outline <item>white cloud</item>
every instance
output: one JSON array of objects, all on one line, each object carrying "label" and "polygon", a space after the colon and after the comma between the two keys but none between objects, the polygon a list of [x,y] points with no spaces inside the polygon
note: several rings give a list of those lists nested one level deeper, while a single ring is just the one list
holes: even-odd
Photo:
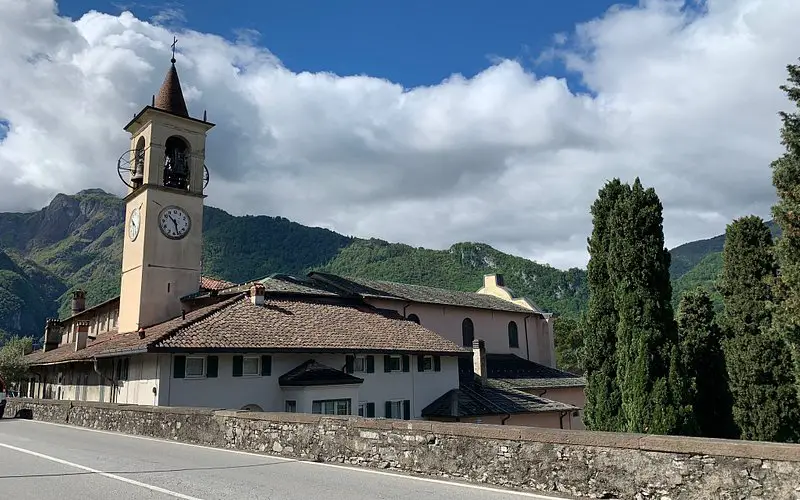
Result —
[{"label": "white cloud", "polygon": [[[800,3],[795,0],[708,0],[692,10],[675,0],[646,0],[638,8],[614,9],[566,34],[556,34],[549,56],[562,57],[580,76],[590,95],[579,94],[560,79],[528,73],[515,61],[499,60],[470,80],[456,75],[436,85],[407,89],[398,84],[366,76],[349,77],[288,71],[267,49],[253,46],[255,33],[242,34],[233,42],[212,35],[188,31],[179,34],[179,71],[191,114],[201,116],[205,108],[217,126],[210,134],[207,163],[212,173],[208,203],[235,213],[281,215],[305,224],[327,226],[344,233],[443,249],[457,241],[484,241],[498,248],[563,267],[586,264],[585,241],[591,227],[588,209],[604,181],[617,175],[630,182],[636,176],[656,188],[665,206],[665,227],[668,246],[719,233],[731,218],[752,213],[767,217],[774,198],[769,163],[780,154],[778,112],[789,106],[778,86],[785,81],[785,66],[800,57]],[[0,184],[14,186],[0,197],[0,210],[39,209],[56,193],[98,187],[122,193],[115,161],[129,146],[122,126],[155,94],[167,68],[172,32],[126,13],[114,16],[90,12],[74,22],[58,16],[53,1],[0,0],[0,118],[11,125],[0,145]]]}]

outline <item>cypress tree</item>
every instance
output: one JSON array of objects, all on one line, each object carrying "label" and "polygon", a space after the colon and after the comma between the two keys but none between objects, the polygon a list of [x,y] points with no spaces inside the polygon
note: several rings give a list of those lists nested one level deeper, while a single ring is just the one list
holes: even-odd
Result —
[{"label": "cypress tree", "polygon": [[587,277],[589,293],[589,301],[587,311],[583,319],[582,329],[584,333],[583,363],[587,385],[585,390],[586,400],[584,411],[584,422],[588,429],[607,431],[619,431],[621,426],[620,417],[621,400],[616,377],[616,336],[618,317],[614,302],[614,286],[610,279],[608,269],[608,256],[610,243],[614,236],[609,226],[611,214],[618,201],[625,196],[627,189],[618,178],[605,183],[591,209],[593,220],[593,231],[588,240],[588,249],[590,256],[587,268]]},{"label": "cypress tree", "polygon": [[722,333],[715,320],[714,305],[708,293],[700,287],[684,294],[680,302],[678,320],[681,358],[689,399],[693,412],[693,419],[688,423],[696,425],[686,429],[687,433],[716,438],[736,438],[740,434],[734,423],[732,412],[732,402],[722,345]]},{"label": "cypress tree", "polygon": [[610,282],[614,287],[614,303],[618,315],[617,338],[617,378],[622,404],[622,430],[630,432],[643,432],[665,434],[684,432],[688,412],[682,370],[679,361],[677,334],[671,303],[671,285],[669,277],[670,255],[664,246],[662,205],[653,188],[644,189],[638,177],[627,194],[617,202],[610,218],[609,230],[614,236],[610,241],[608,263]]},{"label": "cypress tree", "polygon": [[776,245],[776,255],[780,266],[781,304],[775,315],[775,326],[788,342],[794,359],[795,384],[800,398],[800,65],[787,65],[788,83],[780,87],[794,104],[795,109],[793,113],[780,112],[783,123],[781,131],[782,144],[787,148],[783,156],[772,163],[773,181],[778,197],[778,202],[773,208],[772,213],[775,221],[782,230],[782,234]]},{"label": "cypress tree", "polygon": [[774,304],[773,287],[777,277],[777,267],[773,253],[773,244],[770,231],[762,219],[756,216],[747,216],[734,221],[726,228],[726,240],[723,252],[723,268],[718,286],[724,301],[722,324],[726,338],[724,345],[726,362],[733,402],[733,417],[740,430],[742,439],[772,441],[796,441],[800,411],[794,384],[791,356],[785,339],[772,325],[772,313]]}]

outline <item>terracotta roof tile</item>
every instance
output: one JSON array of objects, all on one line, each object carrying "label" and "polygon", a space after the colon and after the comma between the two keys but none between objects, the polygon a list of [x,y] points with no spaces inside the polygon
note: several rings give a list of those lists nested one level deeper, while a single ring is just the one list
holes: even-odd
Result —
[{"label": "terracotta roof tile", "polygon": [[189,117],[188,110],[186,105],[175,65],[173,61],[168,71],[155,99],[155,107],[161,110],[183,117]]},{"label": "terracotta roof tile", "polygon": [[165,339],[154,344],[153,348],[170,350],[189,349],[273,350],[386,352],[390,351],[407,352],[468,353],[466,349],[411,321],[381,313],[369,306],[327,301],[323,299],[275,299],[267,298],[263,306],[253,305],[249,299],[243,297],[194,324],[181,328]]},{"label": "terracotta roof tile", "polygon": [[337,369],[318,362],[313,359],[310,359],[279,377],[279,385],[288,387],[295,386],[343,385],[357,384],[361,384],[364,380]]},{"label": "terracotta roof tile", "polygon": [[236,285],[235,283],[206,276],[201,276],[200,282],[200,286],[201,290],[220,290],[232,287]]}]

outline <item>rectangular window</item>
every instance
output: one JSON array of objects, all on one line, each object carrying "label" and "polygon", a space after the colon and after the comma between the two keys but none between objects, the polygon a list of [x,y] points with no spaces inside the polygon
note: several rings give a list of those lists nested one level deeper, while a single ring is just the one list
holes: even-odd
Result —
[{"label": "rectangular window", "polygon": [[344,415],[351,415],[351,399],[338,399],[336,400],[314,400],[312,403],[312,414]]},{"label": "rectangular window", "polygon": [[388,367],[388,371],[394,372],[395,371],[401,371],[402,368],[401,363],[401,356],[389,356],[387,359],[389,364]]},{"label": "rectangular window", "polygon": [[358,416],[363,417],[365,416],[366,408],[366,402],[359,402],[358,407]]},{"label": "rectangular window", "polygon": [[387,412],[386,418],[402,419],[403,413],[403,400],[398,400],[396,401],[388,401],[386,406]]},{"label": "rectangular window", "polygon": [[256,376],[260,374],[259,365],[259,357],[255,356],[247,356],[243,358],[243,376]]},{"label": "rectangular window", "polygon": [[186,378],[200,378],[204,376],[205,372],[205,358],[201,357],[187,357],[186,359],[185,372]]},{"label": "rectangular window", "polygon": [[297,405],[296,400],[286,400],[285,403],[285,412],[293,413],[297,412]]},{"label": "rectangular window", "polygon": [[363,356],[357,356],[354,360],[354,371],[357,372],[366,372],[366,358]]},{"label": "rectangular window", "polygon": [[431,371],[433,368],[433,357],[431,356],[424,356],[422,362],[422,366],[423,370],[421,371]]}]

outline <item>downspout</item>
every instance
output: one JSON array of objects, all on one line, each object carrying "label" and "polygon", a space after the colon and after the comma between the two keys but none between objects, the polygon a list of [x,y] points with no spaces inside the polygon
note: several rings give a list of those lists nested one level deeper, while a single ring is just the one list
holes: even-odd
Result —
[{"label": "downspout", "polygon": [[403,312],[402,314],[405,319],[407,317],[406,312],[407,307],[411,305],[410,301],[403,306]]},{"label": "downspout", "polygon": [[537,396],[542,397],[547,393],[547,389],[544,389],[542,393]]},{"label": "downspout", "polygon": [[93,369],[95,373],[99,376],[101,380],[108,380],[111,384],[110,390],[111,388],[110,400],[113,398],[113,379],[104,376],[100,370],[99,372],[97,357],[93,358]]},{"label": "downspout", "polygon": [[511,416],[510,413],[507,413],[505,417],[501,420],[501,425],[506,425],[505,423],[510,417]]},{"label": "downspout", "polygon": [[525,333],[526,344],[527,356],[527,360],[531,361],[530,360],[530,349],[528,335],[528,331],[527,320],[533,315],[527,314],[523,320]]},{"label": "downspout", "polygon": [[569,412],[564,411],[560,411],[560,429],[564,429],[563,424],[563,419],[567,414]]}]

